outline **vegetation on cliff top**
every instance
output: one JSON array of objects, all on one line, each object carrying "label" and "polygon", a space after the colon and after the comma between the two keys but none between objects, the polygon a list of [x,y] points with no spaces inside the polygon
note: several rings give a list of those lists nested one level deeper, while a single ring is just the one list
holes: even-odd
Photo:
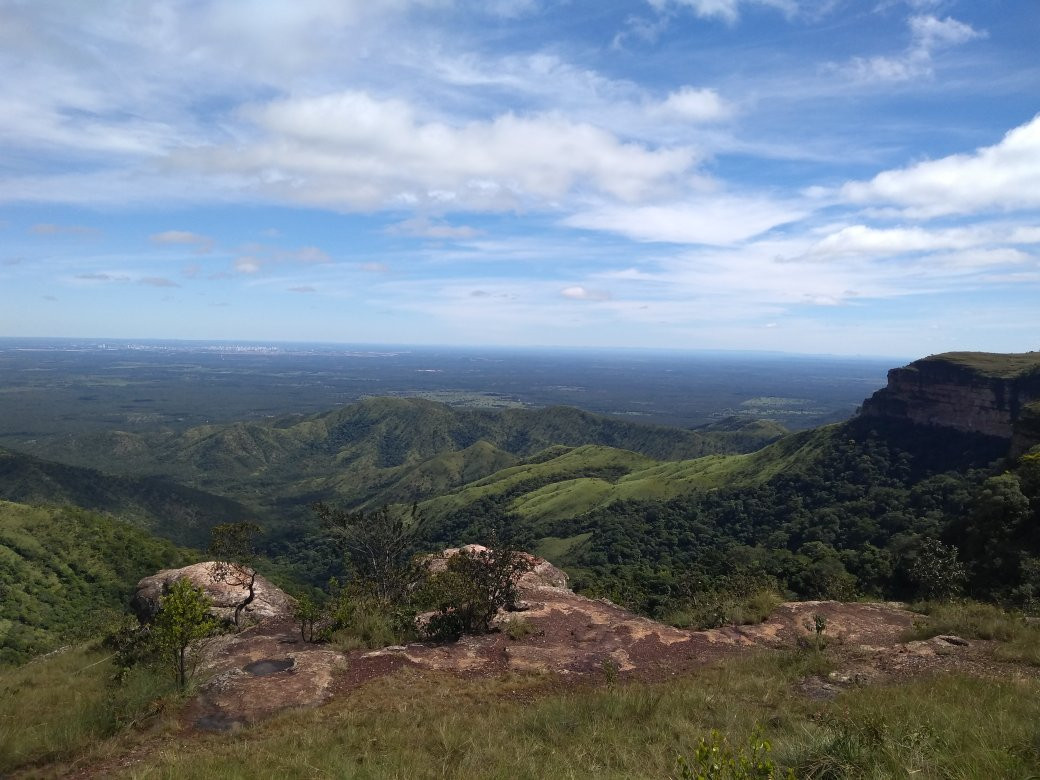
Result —
[{"label": "vegetation on cliff top", "polygon": [[1040,351],[1018,353],[956,352],[950,352],[930,356],[914,362],[911,366],[920,363],[944,363],[966,368],[983,376],[1002,379],[1015,379],[1040,374]]}]

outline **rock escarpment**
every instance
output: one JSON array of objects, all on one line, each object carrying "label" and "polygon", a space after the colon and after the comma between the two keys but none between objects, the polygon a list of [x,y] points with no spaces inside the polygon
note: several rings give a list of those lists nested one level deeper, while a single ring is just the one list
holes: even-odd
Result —
[{"label": "rock escarpment", "polygon": [[1013,452],[1021,452],[1040,442],[1040,352],[1015,354],[953,353],[932,356],[892,370],[888,373],[888,385],[864,402],[861,414],[866,417],[877,417],[908,421],[920,425],[937,426],[1003,439],[1013,444]]}]

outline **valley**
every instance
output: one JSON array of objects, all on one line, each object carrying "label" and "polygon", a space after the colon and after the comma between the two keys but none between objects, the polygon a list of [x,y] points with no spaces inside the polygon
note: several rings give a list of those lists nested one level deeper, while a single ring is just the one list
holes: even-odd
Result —
[{"label": "valley", "polygon": [[[651,695],[663,674],[702,679],[763,650],[798,655],[797,672],[774,670],[794,696],[855,697],[856,686],[905,685],[940,668],[966,679],[994,673],[1035,679],[1034,628],[1021,616],[1040,612],[1040,440],[1032,426],[1040,355],[938,355],[896,370],[851,419],[795,431],[761,414],[722,417],[683,429],[560,405],[447,403],[406,395],[363,398],[326,411],[192,425],[145,422],[113,427],[79,424],[26,439],[12,433],[0,455],[0,590],[5,595],[0,634],[10,674],[46,651],[67,652],[93,634],[116,644],[133,584],[148,574],[201,560],[218,528],[258,524],[256,569],[300,599],[319,604],[330,632],[324,643],[296,648],[296,686],[282,693],[287,706],[338,707],[338,696],[357,697],[373,675],[430,674],[497,681],[503,675],[570,676],[584,687],[619,678]],[[401,521],[409,540],[399,553],[425,553],[472,542],[499,544],[540,555],[569,576],[573,597],[525,592],[517,637],[506,637],[508,619],[485,637],[465,637],[443,646],[426,644],[409,622],[420,608],[412,595],[392,608],[366,594],[365,575],[312,506],[332,506],[358,528]],[[812,657],[821,674],[800,666],[814,614],[854,648],[889,646],[910,680],[836,645]],[[296,632],[292,610],[224,642],[249,662],[263,661]],[[950,614],[943,605],[964,597],[986,603],[991,629],[978,623],[970,606],[946,620],[946,633],[974,648],[955,662],[945,645],[908,645],[913,632]],[[902,602],[888,614],[899,626],[885,641],[870,624],[854,641],[841,625],[857,600]],[[188,698],[163,723],[188,737],[206,700]],[[578,618],[604,635],[552,634],[566,613],[600,610]],[[686,659],[673,667],[640,638],[647,630]],[[229,681],[218,698],[224,713],[263,693],[237,694]],[[159,685],[147,662],[124,671],[144,687]],[[311,660],[324,692],[304,696]],[[764,394],[754,404],[759,411],[786,407]],[[207,674],[239,674],[226,658]],[[898,660],[918,650],[934,662]],[[866,681],[843,688],[845,677]]]}]

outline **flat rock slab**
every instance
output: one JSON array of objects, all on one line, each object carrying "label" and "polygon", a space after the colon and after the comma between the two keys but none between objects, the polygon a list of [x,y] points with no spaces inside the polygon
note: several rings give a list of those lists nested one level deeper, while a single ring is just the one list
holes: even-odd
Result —
[{"label": "flat rock slab", "polygon": [[292,623],[285,621],[269,621],[235,635],[214,638],[204,649],[203,672],[208,679],[185,717],[200,730],[227,731],[259,720],[286,709],[319,706],[331,696],[334,678],[346,668],[346,658],[342,653],[324,646],[305,643],[299,638]]}]

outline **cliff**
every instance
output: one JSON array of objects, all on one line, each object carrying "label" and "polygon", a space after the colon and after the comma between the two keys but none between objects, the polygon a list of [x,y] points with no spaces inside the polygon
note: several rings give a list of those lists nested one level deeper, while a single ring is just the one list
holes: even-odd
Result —
[{"label": "cliff", "polygon": [[889,371],[887,385],[864,402],[861,412],[863,416],[903,420],[923,425],[944,427],[1003,439],[1012,444],[1012,452],[1021,452],[1040,442],[1040,352],[1009,354],[955,352],[931,356]]}]

